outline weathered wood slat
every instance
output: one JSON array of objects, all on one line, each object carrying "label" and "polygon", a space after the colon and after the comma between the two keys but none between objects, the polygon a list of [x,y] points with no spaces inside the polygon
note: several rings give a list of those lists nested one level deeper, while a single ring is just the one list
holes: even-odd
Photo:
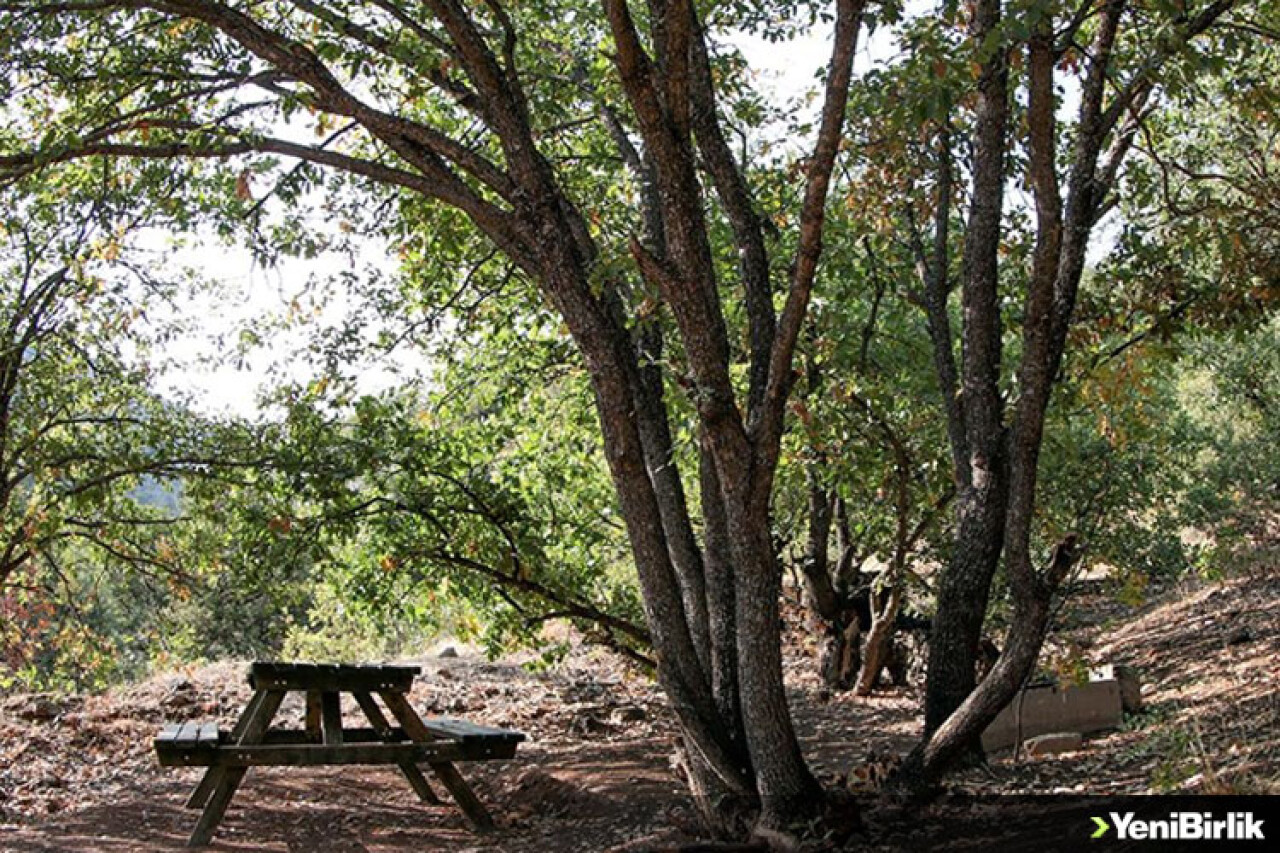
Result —
[{"label": "weathered wood slat", "polygon": [[[216,749],[229,749],[235,746],[212,723],[200,729],[198,740],[178,745],[170,740],[162,741],[158,735],[154,743],[160,766],[219,766],[219,762],[209,759],[207,753]],[[433,742],[455,746],[458,760],[500,760],[514,756],[519,740],[478,738],[467,741],[452,739],[440,739]],[[342,746],[357,746],[367,744],[403,744],[410,740],[404,728],[387,726],[385,733],[370,727],[343,730]],[[310,739],[310,734],[304,729],[269,730],[262,736],[261,745],[277,747],[296,746],[321,746]],[[201,798],[192,798],[191,807],[202,805],[210,791],[206,791]]]},{"label": "weathered wood slat", "polygon": [[466,720],[440,717],[442,718],[427,718],[423,720],[425,727],[434,737],[456,740],[468,744],[483,741],[508,741],[516,743],[522,742],[526,736],[518,731],[480,725]]},{"label": "weathered wood slat", "polygon": [[[218,768],[211,768],[205,775],[186,803],[186,808],[203,808],[216,788],[222,777],[222,770]],[[238,743],[243,735],[249,723],[255,718],[268,695],[263,692],[255,692],[234,726],[228,738],[229,743]]]},{"label": "weathered wood slat", "polygon": [[[390,727],[389,736],[385,736],[377,730],[369,727],[343,728],[343,743],[357,743],[400,742],[410,740],[401,727]],[[311,733],[304,729],[273,729],[264,734],[263,745],[290,745],[319,744],[311,738]]]},{"label": "weathered wood slat", "polygon": [[183,724],[171,723],[165,725],[153,741],[159,749],[160,744],[163,743],[167,745],[172,743],[181,729]]},{"label": "weathered wood slat", "polygon": [[[207,845],[244,777],[248,767],[232,766],[223,768],[217,768],[209,774],[216,777],[214,788],[188,841],[188,847],[199,847]],[[244,719],[238,744],[251,744],[261,740],[285,696],[285,691],[272,690],[266,692],[261,701],[255,704],[250,715]],[[212,750],[205,753],[214,756],[223,754],[223,750]]]},{"label": "weathered wood slat", "polygon": [[231,742],[238,742],[250,721],[254,718],[259,708],[266,698],[266,694],[262,692],[255,692],[250,701],[241,715],[231,733],[230,738]]},{"label": "weathered wood slat", "polygon": [[344,744],[334,746],[309,744],[229,745],[209,750],[191,750],[184,754],[189,766],[240,768],[252,766],[303,766],[412,764],[418,762],[447,762],[467,759],[466,750],[462,745],[453,742],[440,741],[426,744],[410,742],[390,744],[386,743]]},{"label": "weathered wood slat", "polygon": [[173,744],[175,748],[182,749],[188,749],[194,747],[198,740],[199,724],[192,722],[187,722],[182,724],[180,729],[173,739]]},{"label": "weathered wood slat", "polygon": [[339,698],[339,694],[335,692],[323,692],[321,698],[323,744],[331,746],[337,746],[343,743],[342,721]]},{"label": "weathered wood slat", "polygon": [[217,749],[221,740],[221,734],[216,723],[203,723],[189,722],[180,725],[174,724],[167,725],[153,741],[158,761],[161,766],[197,766],[203,763],[193,758]]},{"label": "weathered wood slat", "polygon": [[310,690],[305,693],[305,727],[307,734],[307,740],[314,743],[321,743],[323,738],[322,733],[322,716],[320,692],[315,690]]},{"label": "weathered wood slat", "polygon": [[256,689],[310,690],[347,692],[392,690],[404,692],[410,688],[414,677],[422,671],[418,666],[372,666],[313,664],[292,664],[269,662],[258,662],[251,665],[249,679],[251,685]]}]

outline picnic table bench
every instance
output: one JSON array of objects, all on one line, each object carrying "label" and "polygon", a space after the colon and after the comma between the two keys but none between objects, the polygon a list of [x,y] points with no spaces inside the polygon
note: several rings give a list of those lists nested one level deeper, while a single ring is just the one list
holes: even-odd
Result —
[{"label": "picnic table bench", "polygon": [[[441,803],[419,766],[425,762],[478,832],[492,828],[492,818],[453,764],[460,761],[510,759],[525,736],[521,733],[451,718],[421,718],[405,697],[420,670],[417,666],[333,665],[257,662],[250,667],[249,681],[255,692],[232,731],[222,731],[216,723],[194,722],[166,725],[153,742],[161,766],[203,766],[209,768],[186,804],[191,808],[204,808],[187,846],[207,845],[250,766],[396,765],[423,802]],[[271,729],[271,723],[287,693],[304,692],[306,712],[303,729]],[[341,717],[341,694],[351,694],[370,726],[348,728]],[[377,696],[398,724],[393,726],[373,696]]]}]

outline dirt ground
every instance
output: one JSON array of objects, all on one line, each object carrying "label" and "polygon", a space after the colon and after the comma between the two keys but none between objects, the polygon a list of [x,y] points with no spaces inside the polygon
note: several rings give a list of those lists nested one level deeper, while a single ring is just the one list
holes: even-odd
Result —
[{"label": "dirt ground", "polygon": [[[228,851],[469,851],[630,853],[673,849],[696,840],[695,810],[671,764],[673,730],[659,691],[603,653],[581,649],[553,672],[532,673],[513,661],[488,662],[463,650],[461,656],[416,659],[424,671],[410,697],[419,710],[518,729],[530,736],[513,761],[463,764],[462,771],[498,820],[496,832],[476,837],[454,807],[421,805],[397,771],[376,768],[258,769],[249,772],[210,849]],[[915,849],[958,808],[985,794],[1280,793],[1280,576],[1275,571],[1166,593],[1143,607],[1127,609],[1100,595],[1076,600],[1064,614],[1049,658],[1131,664],[1141,675],[1146,708],[1117,731],[1088,738],[1079,752],[1015,762],[1006,755],[951,779],[947,796],[909,817],[869,795],[862,796],[868,834],[857,837],[861,849]],[[228,729],[250,695],[243,662],[227,662],[151,678],[142,684],[95,696],[16,695],[0,698],[0,851],[139,853],[181,849],[197,815],[183,806],[201,771],[156,767],[150,741],[163,722],[216,718]],[[816,680],[813,650],[797,640],[789,647],[787,665],[798,732],[817,775],[832,786],[870,756],[902,752],[918,733],[916,688],[891,688],[867,699],[827,694]],[[301,704],[286,704],[279,717],[300,721]]]}]

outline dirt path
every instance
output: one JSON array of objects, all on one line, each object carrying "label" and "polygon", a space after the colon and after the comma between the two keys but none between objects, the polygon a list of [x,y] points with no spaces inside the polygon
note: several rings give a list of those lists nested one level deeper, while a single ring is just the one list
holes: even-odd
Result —
[{"label": "dirt path", "polygon": [[[496,833],[477,838],[454,808],[422,806],[396,772],[384,769],[254,769],[241,789],[210,849],[232,851],[554,851],[591,853],[651,850],[691,841],[696,830],[693,807],[669,762],[673,733],[661,697],[652,686],[619,670],[611,659],[583,651],[553,673],[534,674],[511,662],[489,663],[475,657],[427,658],[411,700],[426,713],[455,715],[519,729],[531,736],[514,761],[463,765],[463,771],[499,820]],[[1141,670],[1148,710],[1119,731],[1091,738],[1080,752],[1020,762],[996,756],[988,770],[969,771],[953,780],[955,796],[997,793],[1202,791],[1280,792],[1280,577],[1260,574],[1175,595],[1124,615],[1102,601],[1077,603],[1064,636],[1094,662],[1130,663]],[[242,663],[222,663],[149,680],[135,687],[91,697],[12,696],[0,701],[0,851],[131,853],[180,849],[196,816],[182,806],[200,771],[156,768],[149,743],[162,721],[217,718],[228,728],[249,696]],[[831,783],[869,755],[904,750],[917,734],[917,697],[912,689],[892,690],[868,699],[826,695],[817,682],[812,659],[799,651],[787,662],[798,730],[818,775]],[[301,704],[284,706],[281,716],[300,720]]]}]

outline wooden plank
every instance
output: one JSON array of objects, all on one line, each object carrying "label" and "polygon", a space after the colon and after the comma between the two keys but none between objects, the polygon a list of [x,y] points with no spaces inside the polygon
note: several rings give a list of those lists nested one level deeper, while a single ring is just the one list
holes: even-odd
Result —
[{"label": "wooden plank", "polygon": [[249,681],[257,689],[313,690],[346,692],[391,690],[407,691],[422,668],[415,666],[367,666],[277,663],[273,662],[257,662],[251,666]]},{"label": "wooden plank", "polygon": [[225,745],[217,749],[189,752],[190,762],[193,766],[232,768],[262,766],[395,765],[460,760],[465,757],[465,748],[454,742],[419,743],[411,741],[399,743],[378,743],[330,745],[302,744],[262,745]]},{"label": "wooden plank", "polygon": [[[343,728],[343,743],[403,742],[409,739],[401,727],[391,727],[391,737],[385,736],[375,729],[368,727],[352,728],[348,726]],[[310,734],[305,729],[273,729],[264,735],[263,743],[271,745],[300,745],[317,742],[311,739]]]},{"label": "wooden plank", "polygon": [[[486,809],[454,766],[446,761],[429,762],[432,770],[453,797],[455,802],[471,822],[477,832],[485,832],[493,828],[493,820]],[[434,739],[418,715],[409,704],[402,692],[385,691],[380,693],[384,703],[413,740],[423,743],[429,743]]]},{"label": "wooden plank", "polygon": [[[407,738],[403,730],[393,728],[374,699],[370,692],[359,691],[354,694],[355,699],[372,726],[374,731],[384,740],[398,740],[402,737]],[[396,731],[400,731],[400,736],[395,736]]]},{"label": "wooden plank", "polygon": [[517,743],[522,742],[526,736],[518,731],[479,725],[466,720],[453,718],[425,718],[423,722],[427,730],[436,737],[457,740],[465,744],[483,741],[509,741]]},{"label": "wooden plank", "polygon": [[256,713],[258,708],[265,698],[265,693],[260,691],[255,691],[248,704],[237,721],[231,732],[229,740],[233,743],[239,742],[240,738],[243,734],[246,726]]},{"label": "wooden plank", "polygon": [[513,758],[517,752],[518,741],[502,740],[482,740],[468,743],[460,743],[456,741],[448,741],[459,744],[462,754],[461,760],[469,761],[504,760]]},{"label": "wooden plank", "polygon": [[[188,841],[188,847],[207,846],[248,768],[236,766],[223,769]],[[237,745],[251,745],[261,740],[285,695],[284,691],[272,690],[266,693],[264,697],[254,708],[253,714],[245,722]],[[223,750],[212,751],[211,755],[221,755]]]},{"label": "wooden plank", "polygon": [[168,729],[161,735],[172,735],[163,739],[158,737],[153,743],[157,755],[158,763],[162,766],[184,766],[199,765],[204,763],[193,758],[197,755],[218,748],[220,735],[216,723],[188,723],[174,729]]},{"label": "wooden plank", "polygon": [[339,693],[325,691],[321,696],[323,743],[330,746],[337,746],[343,744],[343,737]]},{"label": "wooden plank", "polygon": [[323,738],[322,731],[322,716],[321,695],[319,691],[312,690],[306,692],[305,728],[308,736],[307,740],[314,743],[321,743]]},{"label": "wooden plank", "polygon": [[222,776],[222,768],[210,767],[203,777],[197,787],[190,796],[185,804],[186,808],[203,808],[221,780]]},{"label": "wooden plank", "polygon": [[[355,699],[372,726],[375,733],[385,742],[394,742],[408,737],[402,728],[393,728],[379,707],[371,694],[364,692],[356,692]],[[406,762],[399,765],[402,773],[421,801],[435,806],[442,803],[419,768],[411,762]]]},{"label": "wooden plank", "polygon": [[177,749],[190,749],[194,747],[198,740],[199,727],[197,723],[191,722],[187,722],[182,724],[180,729],[173,739],[173,746]]},{"label": "wooden plank", "polygon": [[171,744],[175,739],[182,727],[182,724],[174,723],[163,725],[161,732],[157,735],[153,741],[158,749],[161,743]]}]

